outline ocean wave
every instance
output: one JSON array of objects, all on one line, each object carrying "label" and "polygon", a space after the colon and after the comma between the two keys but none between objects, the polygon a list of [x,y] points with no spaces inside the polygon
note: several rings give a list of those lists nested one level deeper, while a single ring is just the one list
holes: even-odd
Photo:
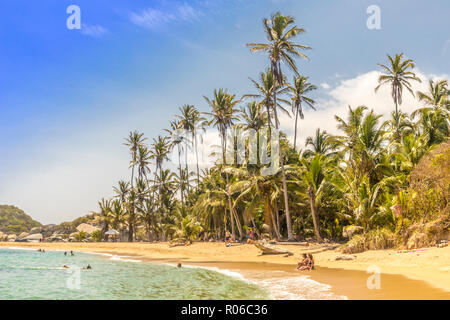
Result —
[{"label": "ocean wave", "polygon": [[269,290],[271,299],[282,300],[346,300],[347,297],[334,294],[331,290],[331,286],[329,285],[318,282],[309,278],[309,276],[301,275],[300,276],[290,277],[271,278],[257,281],[263,286]]}]

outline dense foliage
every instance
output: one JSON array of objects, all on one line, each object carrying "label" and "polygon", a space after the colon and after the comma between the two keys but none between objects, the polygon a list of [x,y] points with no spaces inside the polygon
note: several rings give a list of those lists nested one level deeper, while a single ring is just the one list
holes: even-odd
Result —
[{"label": "dense foliage", "polygon": [[[422,81],[413,73],[415,63],[399,54],[388,58],[388,65],[379,64],[383,73],[379,79],[379,86],[390,86],[392,94],[393,111],[389,120],[385,121],[369,106],[349,106],[347,115],[335,116],[340,135],[332,135],[317,128],[315,135],[307,138],[304,149],[297,149],[297,128],[304,118],[303,108],[307,106],[315,110],[317,104],[309,95],[317,88],[308,82],[308,77],[299,74],[295,58],[307,58],[302,52],[310,47],[293,42],[304,30],[295,26],[294,18],[277,13],[263,22],[268,42],[247,44],[251,51],[261,51],[268,55],[268,68],[260,73],[259,79],[251,80],[255,90],[240,98],[224,89],[217,89],[205,100],[211,110],[206,113],[199,112],[195,106],[184,105],[171,123],[166,136],[162,135],[150,141],[141,132],[131,132],[125,143],[130,153],[131,177],[129,181],[120,181],[114,188],[116,195],[113,199],[102,199],[98,213],[104,223],[103,233],[110,227],[127,231],[129,241],[135,240],[137,236],[149,240],[194,240],[200,238],[223,238],[227,229],[237,238],[243,238],[249,228],[255,228],[259,236],[290,240],[314,237],[320,242],[324,238],[340,240],[346,226],[355,226],[362,233],[352,239],[352,251],[388,247],[400,242],[397,238],[407,236],[407,228],[421,220],[431,221],[437,217],[448,215],[448,175],[442,187],[430,186],[410,175],[423,156],[438,145],[449,141],[449,92],[447,81],[430,81],[428,92],[412,92],[412,83]],[[294,145],[290,144],[282,132],[277,141],[281,147],[280,168],[275,174],[263,175],[261,169],[267,168],[258,152],[256,163],[227,163],[227,143],[237,153],[236,140],[226,138],[228,133],[236,128],[252,129],[258,132],[255,143],[260,144],[260,129],[279,130],[279,112],[291,114],[295,130]],[[220,156],[223,161],[212,164],[209,168],[200,171],[198,163],[198,136],[206,128],[216,128],[221,139]],[[416,96],[421,107],[410,115],[400,111],[403,93]],[[178,154],[178,168],[173,171],[164,167],[172,150]],[[196,156],[196,165],[190,167],[188,162],[182,163],[189,150]],[[444,155],[429,161],[445,162],[448,170],[448,144]],[[176,135],[177,129],[187,130],[191,137],[182,139]],[[244,153],[232,157],[248,156],[251,147],[247,142]],[[293,75],[292,83],[288,83],[287,70]],[[267,147],[269,155],[273,150]]]},{"label": "dense foliage", "polygon": [[5,205],[0,205],[0,231],[7,234],[12,234],[10,233],[18,234],[22,232],[29,232],[31,228],[36,227],[40,227],[41,225],[40,223],[34,220],[23,211],[15,206]]}]

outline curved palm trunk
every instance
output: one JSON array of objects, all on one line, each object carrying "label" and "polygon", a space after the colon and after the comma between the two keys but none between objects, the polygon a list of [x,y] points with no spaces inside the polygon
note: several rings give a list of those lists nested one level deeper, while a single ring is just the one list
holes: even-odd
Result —
[{"label": "curved palm trunk", "polygon": [[322,239],[320,235],[319,229],[317,221],[317,210],[315,202],[315,195],[313,190],[310,186],[308,189],[308,193],[313,221],[315,235],[318,241],[322,241]]},{"label": "curved palm trunk", "polygon": [[[286,220],[288,235],[288,240],[294,240],[292,229],[291,216],[290,217],[289,205],[287,185],[284,164],[283,154],[281,146],[281,139],[279,134],[278,136],[278,141],[280,156],[280,163],[282,175],[282,180],[284,199],[285,204]],[[277,100],[276,87],[274,93],[274,104],[273,108],[274,112],[275,122],[276,129],[278,130],[277,104]],[[275,77],[275,84],[277,85],[278,80]],[[273,74],[279,74],[274,72],[274,68],[272,65]],[[277,66],[277,71],[279,70]]]}]

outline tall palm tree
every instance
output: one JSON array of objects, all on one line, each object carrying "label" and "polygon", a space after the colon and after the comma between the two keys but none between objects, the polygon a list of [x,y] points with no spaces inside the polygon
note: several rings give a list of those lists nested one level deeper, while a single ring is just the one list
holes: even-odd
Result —
[{"label": "tall palm tree", "polygon": [[143,133],[139,133],[138,131],[133,131],[135,132],[130,132],[128,138],[124,139],[127,141],[123,144],[129,147],[132,158],[130,162],[130,166],[132,169],[132,173],[130,181],[131,185],[131,187],[133,187],[134,175],[134,169],[135,167],[138,154],[138,150],[140,145],[142,145],[147,138],[145,138]]},{"label": "tall palm tree", "polygon": [[260,130],[266,126],[268,120],[267,114],[261,111],[261,105],[255,101],[253,101],[249,103],[248,102],[245,108],[241,108],[241,116],[242,122],[238,125],[245,130],[252,130],[256,132],[256,160],[258,167],[261,163],[260,158]]},{"label": "tall palm tree", "polygon": [[148,180],[147,174],[150,173],[150,152],[146,146],[142,144],[138,146],[138,151],[136,161],[136,163],[138,167],[138,178],[140,179],[144,178],[147,182]]},{"label": "tall palm tree", "polygon": [[[281,68],[281,61],[287,64],[291,70],[298,74],[298,70],[294,60],[295,57],[308,58],[298,50],[309,49],[309,46],[298,44],[291,41],[297,35],[306,31],[294,25],[295,19],[291,16],[284,16],[279,13],[275,13],[268,19],[263,20],[264,29],[267,37],[268,43],[248,43],[247,46],[250,47],[252,52],[261,51],[265,52],[269,55],[271,71],[275,78],[275,88],[285,82]],[[286,216],[287,227],[288,231],[288,239],[293,240],[292,224],[289,209],[289,204],[286,177],[283,156],[280,156],[280,162],[282,174]],[[276,129],[278,129],[277,104],[276,88],[273,92],[273,109]],[[278,143],[281,147],[280,137]]]},{"label": "tall palm tree", "polygon": [[[162,170],[162,165],[165,160],[168,160],[168,156],[170,152],[169,142],[167,137],[162,137],[160,134],[157,139],[153,139],[153,143],[151,145],[150,158],[155,160],[156,169],[155,174],[156,180],[158,180],[158,176],[157,171],[159,174],[159,178],[161,178],[163,169]],[[161,198],[162,190],[162,186],[160,182],[159,187],[159,195]]]},{"label": "tall palm tree", "polygon": [[[208,125],[212,125],[218,129],[221,140],[222,154],[222,164],[227,165],[226,157],[227,143],[227,130],[233,125],[234,121],[238,119],[236,115],[239,110],[235,108],[238,103],[240,103],[241,99],[236,99],[236,95],[229,94],[226,90],[220,89],[218,90],[214,89],[213,98],[211,99],[205,96],[203,97],[211,107],[212,111],[206,114],[212,117]],[[235,215],[233,209],[230,192],[228,190],[227,195],[233,237],[235,234],[235,220],[239,219]],[[227,189],[229,190],[230,186],[229,175],[226,173],[227,185]]]},{"label": "tall palm tree", "polygon": [[164,130],[170,134],[170,147],[172,150],[175,146],[177,147],[178,155],[179,169],[178,167],[179,172],[178,175],[180,186],[179,190],[180,192],[181,201],[184,205],[184,192],[185,184],[183,180],[181,180],[183,177],[183,170],[181,164],[181,158],[182,148],[183,136],[180,134],[179,129],[181,129],[182,125],[180,121],[176,120],[170,122],[170,129],[166,129]]},{"label": "tall palm tree", "polygon": [[290,85],[289,88],[291,90],[292,98],[291,97],[292,103],[292,111],[295,115],[295,121],[294,144],[294,149],[296,149],[297,131],[297,124],[298,118],[304,119],[303,109],[302,106],[302,101],[308,106],[314,110],[316,110],[314,104],[317,102],[306,95],[312,91],[317,89],[317,87],[308,82],[308,77],[302,76],[301,75],[297,77],[294,76],[293,85]]},{"label": "tall palm tree", "polygon": [[247,94],[242,97],[245,98],[250,97],[259,99],[258,103],[266,108],[266,115],[268,120],[269,136],[271,132],[271,130],[274,105],[274,95],[276,94],[278,98],[277,101],[277,107],[286,114],[289,115],[289,113],[283,106],[280,102],[286,104],[290,103],[286,100],[279,97],[279,96],[287,93],[289,90],[288,86],[284,85],[285,84],[276,86],[274,76],[270,68],[268,68],[265,72],[261,72],[259,76],[259,82],[254,80],[251,77],[250,80],[258,92],[255,94]]},{"label": "tall palm tree", "polygon": [[[387,55],[390,65],[388,66],[381,64],[377,64],[384,70],[384,74],[380,75],[378,79],[378,85],[375,89],[376,93],[382,85],[387,84],[391,85],[391,95],[393,100],[395,104],[395,114],[398,119],[398,106],[402,104],[402,98],[403,88],[405,88],[414,96],[410,81],[416,81],[421,82],[414,72],[410,71],[415,67],[415,63],[411,59],[407,59],[403,60],[403,53],[399,54],[396,54],[394,58],[389,55]],[[396,139],[397,141],[400,137],[398,132],[396,132]]]},{"label": "tall palm tree", "polygon": [[306,183],[308,187],[307,191],[310,204],[312,218],[314,227],[315,235],[318,241],[322,240],[320,233],[318,221],[318,215],[320,200],[322,194],[325,187],[327,175],[328,168],[327,167],[327,160],[324,156],[320,154],[316,154],[312,159],[308,160],[305,158],[302,159],[303,169],[303,178]]}]

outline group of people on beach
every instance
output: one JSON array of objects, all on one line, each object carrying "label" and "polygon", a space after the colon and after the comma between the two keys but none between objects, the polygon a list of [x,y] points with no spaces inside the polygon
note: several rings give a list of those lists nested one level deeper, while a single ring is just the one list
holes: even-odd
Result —
[{"label": "group of people on beach", "polygon": [[298,264],[295,270],[297,271],[314,270],[314,260],[312,254],[308,254],[304,253],[302,256],[303,258]]},{"label": "group of people on beach", "polygon": [[[256,240],[257,236],[256,235],[256,228],[246,229],[246,236],[245,238],[247,243],[251,244],[252,243]],[[236,238],[227,230],[225,234],[225,243],[227,247],[231,247],[231,243],[236,242]]]}]

